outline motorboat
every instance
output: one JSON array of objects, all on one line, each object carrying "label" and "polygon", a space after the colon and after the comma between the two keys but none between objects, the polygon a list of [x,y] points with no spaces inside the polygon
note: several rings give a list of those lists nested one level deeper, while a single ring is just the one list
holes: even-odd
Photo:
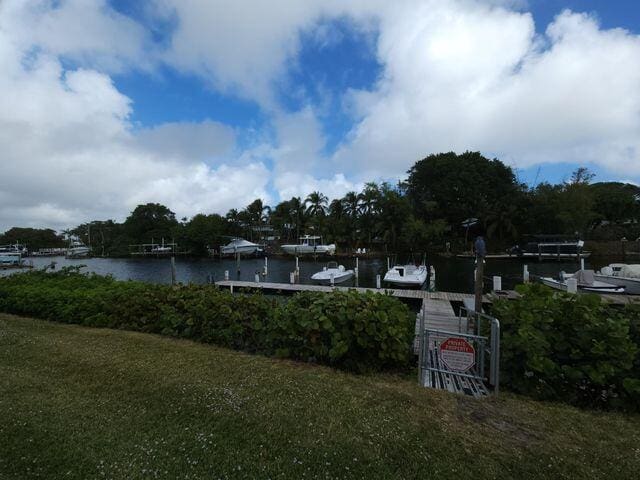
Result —
[{"label": "motorboat", "polygon": [[234,254],[249,255],[254,254],[261,249],[260,245],[253,243],[241,238],[234,238],[226,245],[220,247],[220,254],[223,255],[236,255]]},{"label": "motorboat", "polygon": [[66,252],[66,258],[72,259],[77,258],[85,258],[89,256],[91,252],[91,248],[86,245],[80,241],[77,240],[72,242]]},{"label": "motorboat", "polygon": [[0,255],[7,256],[19,256],[21,257],[29,255],[26,246],[17,243],[9,245],[0,245]]},{"label": "motorboat", "polygon": [[625,288],[611,283],[600,281],[595,279],[595,275],[593,270],[584,270],[582,269],[571,275],[560,272],[559,279],[548,277],[540,277],[540,281],[549,287],[564,291],[568,291],[568,281],[573,278],[576,282],[578,291],[594,293],[612,293],[617,294],[625,292]]},{"label": "motorboat", "polygon": [[420,288],[426,282],[428,274],[427,266],[423,265],[407,264],[405,265],[397,265],[388,270],[384,277],[384,282],[398,286]]},{"label": "motorboat", "polygon": [[0,246],[0,266],[7,267],[13,266],[17,266],[21,265],[22,261],[22,249],[17,245],[8,245],[4,246]]},{"label": "motorboat", "polygon": [[614,284],[614,285],[624,287],[627,294],[640,294],[640,264],[630,264],[614,263],[607,266],[602,267],[600,271],[595,273],[594,277],[598,281]]},{"label": "motorboat", "polygon": [[314,282],[321,284],[335,284],[344,282],[354,277],[354,270],[346,270],[343,265],[338,265],[337,262],[329,262],[323,269],[323,270],[312,275],[311,278]]},{"label": "motorboat", "polygon": [[174,249],[170,246],[160,245],[156,245],[152,247],[151,252],[151,253],[162,254],[171,253]]},{"label": "motorboat", "polygon": [[336,248],[336,244],[322,244],[322,237],[306,235],[299,238],[299,244],[286,244],[281,246],[282,250],[286,253],[294,255],[305,254],[322,254],[331,255],[335,254]]}]

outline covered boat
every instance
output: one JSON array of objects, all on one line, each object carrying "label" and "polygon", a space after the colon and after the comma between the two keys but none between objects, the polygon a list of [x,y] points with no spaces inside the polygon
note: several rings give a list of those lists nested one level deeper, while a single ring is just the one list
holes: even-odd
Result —
[{"label": "covered boat", "polygon": [[640,265],[636,264],[630,264],[614,263],[602,268],[599,272],[594,273],[595,280],[608,283],[625,288],[625,292],[629,294],[640,294]]},{"label": "covered boat", "polygon": [[568,291],[568,279],[575,279],[577,283],[577,290],[592,293],[625,293],[625,288],[606,282],[599,281],[595,279],[595,275],[593,270],[582,270],[582,269],[571,275],[567,275],[561,272],[558,280],[551,277],[540,277],[540,281],[549,287],[564,291]]},{"label": "covered boat", "polygon": [[229,244],[220,247],[220,251],[221,255],[234,255],[238,253],[242,255],[249,255],[254,254],[260,250],[260,245],[253,243],[241,238],[233,238]]},{"label": "covered boat", "polygon": [[343,265],[339,265],[335,262],[329,262],[323,269],[323,270],[312,275],[311,278],[314,282],[321,284],[335,284],[344,282],[353,278],[355,274],[353,270],[346,270]]},{"label": "covered boat", "polygon": [[299,244],[286,244],[281,246],[282,250],[286,253],[294,255],[305,254],[322,254],[331,255],[335,254],[336,246],[335,244],[322,244],[322,237],[306,235],[299,238]]}]

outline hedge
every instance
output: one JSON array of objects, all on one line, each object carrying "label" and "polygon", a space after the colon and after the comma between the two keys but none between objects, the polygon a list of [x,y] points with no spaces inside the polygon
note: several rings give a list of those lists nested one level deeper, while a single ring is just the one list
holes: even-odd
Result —
[{"label": "hedge", "polygon": [[365,371],[409,367],[411,359],[410,349],[413,338],[414,318],[405,304],[390,296],[372,293],[361,294],[354,291],[325,293],[306,292],[294,295],[285,303],[258,294],[234,295],[210,285],[183,285],[176,287],[131,281],[117,281],[110,277],[79,273],[77,269],[66,268],[56,272],[33,271],[0,278],[0,311],[61,322],[155,333],[185,338],[250,352],[316,362],[355,371]]},{"label": "hedge", "polygon": [[501,300],[493,303],[492,314],[500,320],[502,329],[501,348],[501,381],[514,391],[545,400],[558,400],[581,406],[640,410],[640,308],[630,306],[625,308],[615,307],[604,303],[598,295],[571,294],[555,291],[538,283],[517,287],[522,297],[517,301]]}]

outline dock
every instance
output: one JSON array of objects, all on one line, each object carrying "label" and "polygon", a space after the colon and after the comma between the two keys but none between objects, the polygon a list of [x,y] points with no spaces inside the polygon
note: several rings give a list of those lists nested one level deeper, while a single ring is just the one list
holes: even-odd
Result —
[{"label": "dock", "polygon": [[[340,286],[330,286],[303,284],[240,281],[232,280],[224,280],[215,282],[215,286],[237,290],[258,290],[268,293],[279,293],[314,292],[321,292],[328,293],[334,291],[356,291],[360,293],[364,293],[369,292],[387,294],[398,298],[420,300],[428,299],[453,301],[460,302],[467,298],[474,298],[473,294],[469,294],[453,292],[430,292],[422,290],[383,288]],[[485,295],[482,301],[490,301],[489,297]]]}]

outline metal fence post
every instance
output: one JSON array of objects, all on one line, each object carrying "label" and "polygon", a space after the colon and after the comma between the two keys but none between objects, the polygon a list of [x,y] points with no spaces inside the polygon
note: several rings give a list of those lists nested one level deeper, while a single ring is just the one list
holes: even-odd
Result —
[{"label": "metal fence post", "polygon": [[418,380],[421,386],[423,384],[423,371],[424,349],[424,344],[425,340],[424,336],[425,332],[424,328],[425,322],[425,312],[424,301],[422,307],[420,314],[418,339],[419,341],[419,349],[418,353],[419,357],[418,362]]}]

